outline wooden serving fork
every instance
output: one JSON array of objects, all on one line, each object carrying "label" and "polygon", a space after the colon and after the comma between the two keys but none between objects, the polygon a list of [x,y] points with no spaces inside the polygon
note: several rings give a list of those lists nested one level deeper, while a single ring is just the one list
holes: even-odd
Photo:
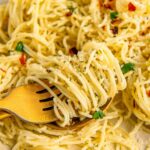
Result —
[{"label": "wooden serving fork", "polygon": [[[0,109],[10,113],[10,114],[14,114],[24,120],[28,122],[37,123],[46,123],[56,121],[57,119],[54,113],[53,106],[53,98],[51,94],[41,86],[37,84],[29,84],[31,85],[27,85],[15,88],[7,97],[1,100],[0,101]],[[57,89],[53,89],[53,92],[58,95],[60,95],[61,94],[59,90]],[[10,115],[4,112],[0,112],[2,113],[2,117],[6,117]],[[53,88],[54,88],[54,86],[50,87]]]},{"label": "wooden serving fork", "polygon": [[[47,123],[54,122],[58,120],[55,115],[54,113],[53,106],[53,98],[51,94],[41,86],[37,84],[29,84],[31,85],[27,85],[16,88],[13,90],[12,91],[9,96],[1,100],[0,101],[0,109],[4,110],[5,111],[0,111],[0,120],[8,117],[12,115],[10,114],[13,114],[17,116],[23,120],[27,122],[38,123],[42,124]],[[78,122],[73,125],[68,126],[63,128],[57,126],[53,127],[56,129],[63,130],[74,130],[74,131],[79,129],[94,121],[94,119],[86,119],[83,121]],[[109,107],[113,99],[111,99],[100,109],[105,112]],[[56,86],[50,86],[53,91],[53,92],[59,96],[62,94],[59,90],[54,87]]]}]

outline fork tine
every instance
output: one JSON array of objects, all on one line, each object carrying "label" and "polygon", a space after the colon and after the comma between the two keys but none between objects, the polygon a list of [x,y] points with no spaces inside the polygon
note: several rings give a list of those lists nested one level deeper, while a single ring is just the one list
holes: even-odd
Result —
[{"label": "fork tine", "polygon": [[[52,101],[54,97],[52,96],[49,97],[44,99],[39,100],[41,101],[39,102],[45,102]],[[56,93],[58,97],[59,96],[63,94],[59,93],[57,94],[56,92],[55,95]]]},{"label": "fork tine", "polygon": [[[47,93],[39,94],[38,95],[40,103],[41,102],[50,101],[54,98],[52,96],[48,91]],[[57,89],[53,91],[55,94],[59,96],[61,94],[59,90]]]},{"label": "fork tine", "polygon": [[52,107],[54,106],[50,107],[43,108],[43,111],[47,111],[55,109]]},{"label": "fork tine", "polygon": [[53,97],[48,97],[50,98],[42,99],[41,98],[40,102],[46,102],[54,100],[53,99]]},{"label": "fork tine", "polygon": [[38,94],[42,94],[47,92],[47,90],[45,89],[35,92]]}]

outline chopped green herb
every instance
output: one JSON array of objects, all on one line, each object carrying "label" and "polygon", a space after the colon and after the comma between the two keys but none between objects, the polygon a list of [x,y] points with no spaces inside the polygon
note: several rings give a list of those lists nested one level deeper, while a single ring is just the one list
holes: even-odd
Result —
[{"label": "chopped green herb", "polygon": [[70,5],[69,7],[68,5],[68,8],[72,14],[74,12],[76,8]]},{"label": "chopped green herb", "polygon": [[113,20],[117,18],[118,16],[118,12],[111,12],[110,14],[110,18]]},{"label": "chopped green herb", "polygon": [[93,119],[97,119],[101,118],[101,119],[106,115],[101,111],[96,111],[93,115]]},{"label": "chopped green herb", "polygon": [[21,42],[18,42],[15,49],[17,50],[15,51],[19,51],[22,52],[24,48],[23,42],[19,41]]},{"label": "chopped green herb", "polygon": [[124,64],[121,68],[121,69],[123,73],[124,74],[132,70],[134,70],[134,64],[132,63],[128,63]]}]

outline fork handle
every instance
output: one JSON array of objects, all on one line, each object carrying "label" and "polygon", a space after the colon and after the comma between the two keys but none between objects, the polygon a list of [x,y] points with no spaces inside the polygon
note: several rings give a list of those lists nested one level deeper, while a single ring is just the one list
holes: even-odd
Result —
[{"label": "fork handle", "polygon": [[[16,101],[12,101],[11,99],[12,98],[8,96],[0,100],[0,110],[4,110],[2,111],[3,113],[2,118],[0,113],[0,119],[3,119],[7,117],[11,116],[11,114],[16,114],[14,113],[16,109],[15,105],[16,106],[14,103]],[[6,112],[3,112],[4,111]]]},{"label": "fork handle", "polygon": [[5,110],[7,111],[8,109],[8,111],[11,110],[15,107],[14,106],[9,97],[9,96],[5,98],[0,100],[0,109]]}]

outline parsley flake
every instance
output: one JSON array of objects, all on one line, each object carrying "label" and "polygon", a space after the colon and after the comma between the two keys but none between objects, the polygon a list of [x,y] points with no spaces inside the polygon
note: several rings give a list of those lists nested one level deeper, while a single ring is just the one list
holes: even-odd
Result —
[{"label": "parsley flake", "polygon": [[93,119],[102,119],[105,115],[101,110],[100,111],[96,111],[93,115]]},{"label": "parsley flake", "polygon": [[118,12],[111,12],[110,14],[110,18],[113,20],[117,18],[118,16]]},{"label": "parsley flake", "polygon": [[15,49],[16,49],[16,51],[24,52],[23,51],[24,47],[23,42],[19,41],[21,42],[18,42]]},{"label": "parsley flake", "polygon": [[124,74],[132,70],[134,70],[134,66],[136,66],[132,63],[128,63],[124,64],[121,68],[123,74]]}]

